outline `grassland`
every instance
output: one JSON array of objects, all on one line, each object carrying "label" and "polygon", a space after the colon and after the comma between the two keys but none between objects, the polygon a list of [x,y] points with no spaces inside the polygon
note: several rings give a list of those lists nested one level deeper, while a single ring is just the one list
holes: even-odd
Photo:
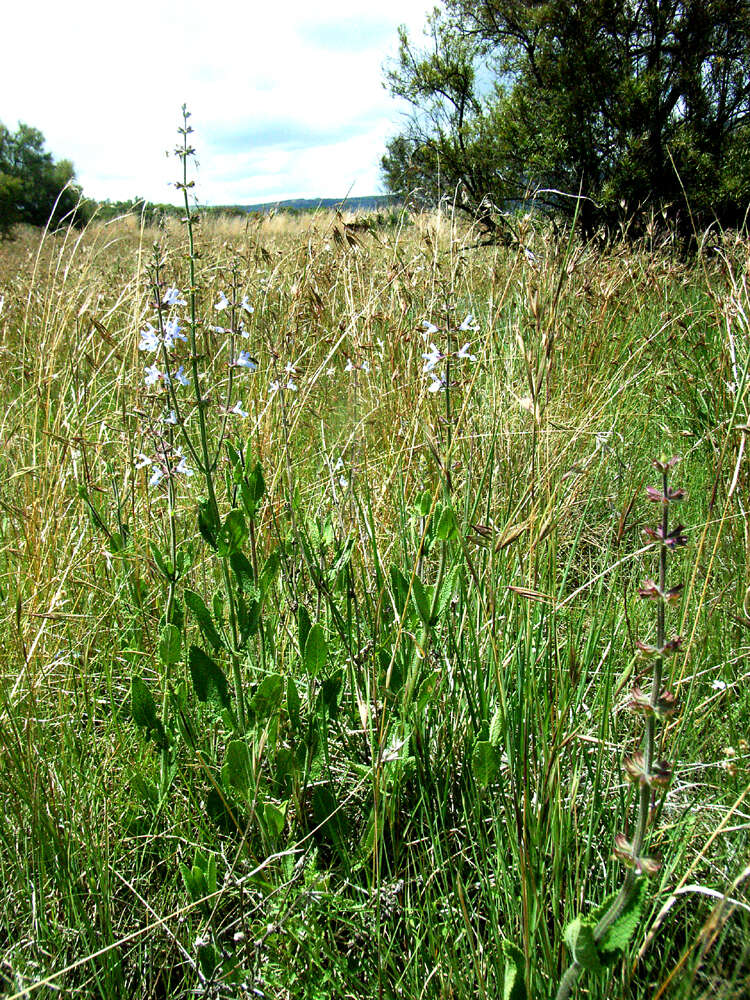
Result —
[{"label": "grassland", "polygon": [[[477,235],[442,216],[403,217],[401,225],[366,233],[320,215],[302,220],[196,226],[196,364],[206,402],[196,406],[194,378],[182,392],[178,425],[162,422],[171,405],[161,382],[146,387],[139,333],[154,318],[151,261],[165,288],[190,289],[186,230],[141,231],[133,219],[0,244],[0,383],[3,389],[0,489],[0,990],[7,996],[133,997],[494,998],[503,995],[506,940],[520,948],[531,997],[552,997],[569,960],[563,928],[618,888],[624,875],[612,852],[616,832],[633,833],[637,800],[622,763],[641,743],[643,726],[627,708],[632,685],[650,672],[634,645],[655,635],[654,605],[637,597],[640,583],[655,574],[659,553],[642,531],[655,517],[643,487],[659,483],[651,460],[679,453],[673,480],[689,493],[679,511],[689,542],[670,556],[670,580],[685,587],[667,622],[684,643],[666,667],[680,710],[658,733],[676,773],[666,794],[656,796],[649,850],[660,855],[635,935],[613,969],[580,977],[578,992],[589,997],[750,996],[748,720],[750,573],[748,566],[748,242],[729,236],[689,263],[651,244],[596,250],[527,229],[522,250],[479,246]],[[211,485],[224,527],[212,526],[205,483],[182,435],[199,442],[201,415],[216,468]],[[168,449],[180,445],[193,475],[177,474]],[[191,374],[191,345],[178,342],[174,356]],[[160,447],[168,475],[152,486]],[[431,375],[423,369],[433,343],[440,356]],[[201,674],[192,645],[214,663]],[[258,366],[234,366],[243,348]]]}]

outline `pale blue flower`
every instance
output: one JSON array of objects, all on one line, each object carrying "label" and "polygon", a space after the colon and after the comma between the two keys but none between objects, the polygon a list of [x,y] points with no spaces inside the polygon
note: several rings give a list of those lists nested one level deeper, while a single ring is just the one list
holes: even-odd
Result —
[{"label": "pale blue flower", "polygon": [[172,425],[176,425],[178,422],[177,413],[173,408],[169,413],[164,419],[165,422]]},{"label": "pale blue flower", "polygon": [[182,453],[182,450],[178,448],[175,452],[176,456],[180,459],[173,472],[188,476],[192,476],[194,474],[194,470],[190,469],[187,464],[187,460]]},{"label": "pale blue flower", "polygon": [[258,361],[250,355],[249,351],[242,350],[233,364],[236,367],[240,367],[245,368],[254,373],[258,368]]},{"label": "pale blue flower", "polygon": [[165,475],[164,471],[158,466],[154,466],[153,472],[149,480],[149,486],[155,486],[159,484]]},{"label": "pale blue flower", "polygon": [[157,331],[149,322],[146,328],[140,331],[140,335],[139,350],[152,353],[158,350],[160,345],[160,339]]},{"label": "pale blue flower", "polygon": [[471,313],[469,313],[460,325],[458,330],[462,331],[477,330],[478,328],[474,315]]},{"label": "pale blue flower", "polygon": [[241,308],[249,314],[255,313],[254,307],[250,303],[247,297],[248,296],[244,296],[241,304]]},{"label": "pale blue flower", "polygon": [[469,353],[470,344],[466,343],[461,347],[457,353],[456,357],[463,359],[467,359],[472,362],[476,362],[476,356]]},{"label": "pale blue flower", "polygon": [[223,291],[220,291],[218,300],[214,307],[216,311],[220,311],[224,310],[229,307],[230,303]]},{"label": "pale blue flower", "polygon": [[187,338],[183,332],[176,318],[170,318],[165,325],[164,338],[164,345],[169,349],[174,348],[176,341],[181,340],[187,343]]},{"label": "pale blue flower", "polygon": [[435,344],[431,343],[429,352],[421,354],[425,362],[422,370],[426,373],[431,372],[439,363],[444,357],[441,351],[437,348]]},{"label": "pale blue flower", "polygon": [[179,369],[177,371],[174,376],[178,383],[184,387],[190,385],[190,380],[184,373],[184,365],[180,365]]},{"label": "pale blue flower", "polygon": [[444,377],[439,376],[431,371],[429,373],[433,383],[428,388],[429,393],[435,393],[439,391],[444,391],[447,387],[447,383]]},{"label": "pale blue flower", "polygon": [[180,291],[175,287],[170,287],[167,291],[162,301],[163,305],[168,307],[177,306],[186,306],[187,304],[185,299],[181,295]]},{"label": "pale blue flower", "polygon": [[234,406],[231,408],[230,412],[239,416],[243,418],[247,418],[249,416],[249,412],[243,409],[242,406],[241,401],[237,401]]},{"label": "pale blue flower", "polygon": [[155,364],[145,368],[145,374],[144,381],[147,386],[151,386],[156,385],[161,378],[164,377],[156,365]]}]

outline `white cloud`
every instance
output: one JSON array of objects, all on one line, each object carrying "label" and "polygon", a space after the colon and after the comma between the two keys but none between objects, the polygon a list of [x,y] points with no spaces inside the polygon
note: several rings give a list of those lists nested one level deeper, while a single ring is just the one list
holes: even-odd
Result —
[{"label": "white cloud", "polygon": [[0,70],[0,120],[13,129],[19,119],[42,130],[54,156],[72,159],[85,192],[95,197],[124,198],[139,194],[155,201],[175,200],[173,182],[179,164],[163,154],[176,144],[180,104],[188,102],[200,164],[199,195],[206,203],[254,202],[294,196],[342,196],[350,190],[363,196],[377,190],[379,161],[386,137],[397,129],[402,109],[382,87],[382,63],[397,52],[397,25],[404,22],[416,38],[433,3],[428,0],[381,0],[376,7],[361,0],[323,0],[313,7],[303,0],[258,5],[228,0],[183,0],[180,4],[159,0],[138,0],[116,5],[94,0],[73,0],[69,4],[40,0],[9,5],[3,15],[5,43]]}]

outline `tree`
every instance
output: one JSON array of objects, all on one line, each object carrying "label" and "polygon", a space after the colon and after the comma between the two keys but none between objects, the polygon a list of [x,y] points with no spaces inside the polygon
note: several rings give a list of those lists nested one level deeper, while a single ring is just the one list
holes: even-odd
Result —
[{"label": "tree", "polygon": [[74,183],[75,173],[72,163],[67,160],[54,161],[52,155],[44,149],[45,141],[41,132],[20,122],[15,134],[0,123],[0,234],[7,234],[15,223],[24,222],[34,226],[55,225],[67,217],[77,222],[82,220],[78,210],[81,194],[80,188]]},{"label": "tree", "polygon": [[414,107],[405,130],[390,141],[381,165],[386,186],[393,192],[417,191],[426,201],[449,193],[463,209],[486,214],[488,205],[505,210],[532,194],[538,207],[561,216],[575,216],[587,237],[600,226],[613,227],[656,211],[685,230],[717,220],[724,226],[740,226],[750,203],[750,4],[745,0],[449,0],[428,19],[428,46],[416,50],[402,28],[397,62],[386,72],[391,91]]}]

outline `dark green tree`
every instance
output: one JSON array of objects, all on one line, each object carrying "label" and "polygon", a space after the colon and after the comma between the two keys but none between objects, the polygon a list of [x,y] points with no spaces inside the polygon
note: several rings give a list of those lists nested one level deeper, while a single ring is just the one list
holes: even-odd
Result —
[{"label": "dark green tree", "polygon": [[428,20],[429,45],[417,50],[402,29],[398,59],[386,72],[391,91],[414,107],[404,131],[391,140],[381,165],[387,189],[399,193],[414,192],[428,202],[441,193],[469,211],[487,213],[487,205],[503,210],[532,195],[538,206],[563,217],[576,214],[585,235],[656,213],[688,231],[716,220],[728,227],[742,224],[750,201],[750,3],[746,0],[448,0]]},{"label": "dark green tree", "polygon": [[80,189],[75,183],[75,173],[72,163],[67,160],[55,161],[50,153],[46,151],[44,137],[40,131],[22,123],[12,132],[0,123],[0,233],[7,234],[14,224],[22,222],[36,226],[55,225],[64,220],[82,221],[83,217],[78,208],[81,195]]}]

